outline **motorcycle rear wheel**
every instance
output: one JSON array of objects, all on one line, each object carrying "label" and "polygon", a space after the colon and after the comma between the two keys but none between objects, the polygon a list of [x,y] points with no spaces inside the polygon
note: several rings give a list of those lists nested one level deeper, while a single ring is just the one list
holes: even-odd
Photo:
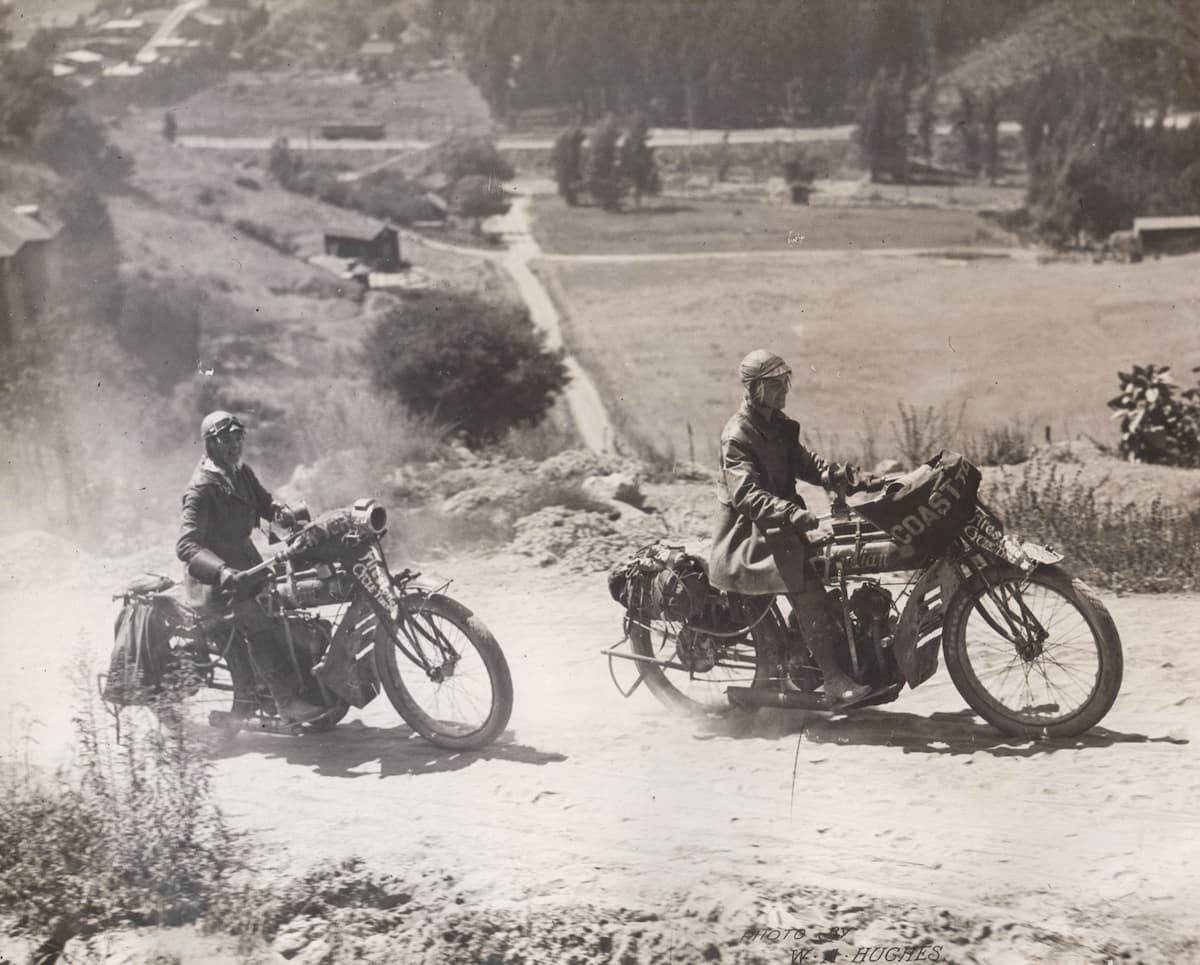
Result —
[{"label": "motorcycle rear wheel", "polygon": [[[716,666],[705,674],[690,674],[686,671],[661,667],[658,663],[636,661],[642,680],[659,701],[670,708],[690,714],[714,716],[730,714],[734,709],[726,693],[728,686],[746,686],[754,676],[752,648],[745,667]],[[633,655],[655,661],[676,661],[677,653],[672,636],[650,631],[642,618],[629,621],[628,634]]]},{"label": "motorcycle rear wheel", "polygon": [[407,648],[420,651],[432,668],[427,672],[400,649],[386,627],[378,626],[375,637],[374,660],[379,681],[397,713],[421,736],[438,747],[456,750],[478,749],[494,741],[507,727],[513,704],[513,686],[509,667],[500,646],[485,625],[465,606],[442,594],[405,594],[406,626],[390,628]]},{"label": "motorcycle rear wheel", "polygon": [[953,599],[944,625],[943,645],[947,666],[956,688],[972,709],[999,730],[1016,738],[1073,738],[1095,726],[1110,709],[1120,689],[1123,673],[1123,655],[1119,635],[1109,613],[1087,585],[1056,566],[1041,567],[1028,575],[1016,569],[998,566],[988,569],[966,585]]}]

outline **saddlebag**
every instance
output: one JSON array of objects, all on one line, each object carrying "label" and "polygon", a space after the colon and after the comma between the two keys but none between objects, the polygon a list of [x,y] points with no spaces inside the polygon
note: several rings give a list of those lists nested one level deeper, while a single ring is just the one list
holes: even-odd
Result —
[{"label": "saddlebag", "polygon": [[150,599],[129,597],[117,617],[114,629],[114,644],[102,693],[103,701],[122,706],[152,703],[173,670],[175,662],[170,648],[171,626],[168,609]]},{"label": "saddlebag", "polygon": [[704,561],[695,555],[684,552],[683,548],[662,543],[655,543],[641,549],[632,557],[612,567],[608,579],[610,595],[627,610],[648,619],[666,619],[680,623],[699,618],[715,591],[709,582]]},{"label": "saddlebag", "polygon": [[924,557],[940,554],[954,539],[974,514],[981,477],[980,471],[960,454],[944,451],[927,463],[889,483],[882,494],[873,494],[868,500],[851,497],[850,504],[856,512],[889,534],[899,544],[911,547]]}]

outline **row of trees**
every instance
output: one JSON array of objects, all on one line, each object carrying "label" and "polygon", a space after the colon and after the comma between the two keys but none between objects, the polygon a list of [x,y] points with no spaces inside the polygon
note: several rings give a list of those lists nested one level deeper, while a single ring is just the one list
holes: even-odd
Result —
[{"label": "row of trees", "polygon": [[648,144],[649,130],[647,118],[638,112],[623,133],[611,115],[607,116],[586,134],[578,127],[565,130],[556,140],[552,159],[559,193],[571,207],[578,203],[581,192],[587,191],[594,202],[606,210],[617,210],[626,194],[632,193],[636,204],[640,207],[642,196],[657,194],[661,186],[653,149]]},{"label": "row of trees", "polygon": [[463,31],[467,70],[498,114],[532,106],[571,106],[587,121],[614,112],[648,109],[653,123],[720,127],[788,123],[807,118],[820,123],[838,117],[848,103],[855,103],[878,71],[905,72],[915,82],[934,74],[936,61],[963,51],[1048,0],[955,0],[809,0],[805,3],[770,0],[607,0],[601,3],[552,0],[427,0],[433,21]]},{"label": "row of trees", "polygon": [[[334,168],[324,165],[306,164],[302,155],[291,148],[286,138],[280,138],[270,147],[267,163],[268,171],[277,182],[289,190],[318,198],[326,203],[357,210],[371,216],[404,225],[440,217],[440,211],[420,182],[406,177],[395,168],[386,168],[350,182],[339,180]],[[514,170],[490,139],[475,136],[457,135],[439,144],[432,166],[446,177],[450,210],[458,216],[471,220],[477,232],[482,219],[508,210],[501,184],[514,178]]]}]

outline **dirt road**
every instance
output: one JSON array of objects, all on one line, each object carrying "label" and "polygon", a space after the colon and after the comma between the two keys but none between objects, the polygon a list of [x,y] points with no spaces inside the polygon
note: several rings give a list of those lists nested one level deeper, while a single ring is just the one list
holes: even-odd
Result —
[{"label": "dirt road", "polygon": [[[212,730],[218,792],[236,825],[255,832],[277,870],[301,871],[320,859],[362,855],[372,867],[440,884],[439,908],[478,922],[504,915],[527,922],[607,921],[619,909],[640,909],[633,958],[577,956],[576,961],[787,961],[818,930],[847,926],[855,931],[815,948],[850,962],[865,948],[904,946],[918,935],[939,942],[941,962],[1104,962],[1125,953],[1144,962],[1183,962],[1200,958],[1200,844],[1197,676],[1196,599],[1185,597],[1109,598],[1126,646],[1127,668],[1122,695],[1102,727],[1075,743],[1008,744],[968,713],[944,672],[891,706],[842,718],[779,712],[733,722],[672,718],[643,688],[626,702],[613,688],[599,650],[620,638],[619,609],[608,600],[602,575],[568,577],[503,556],[437,565],[456,580],[452,593],[474,608],[496,633],[512,663],[517,698],[509,735],[489,753],[445,754],[416,739],[382,702],[356,712],[332,733],[299,738],[246,734],[223,743]],[[102,592],[128,565],[84,562],[53,595],[17,585],[0,592],[0,626],[5,644],[0,692],[5,702],[3,749],[23,730],[35,738],[32,756],[48,765],[64,758],[71,712],[61,674],[80,638],[91,638],[90,658],[104,661],[112,611]],[[770,931],[748,939],[750,929],[806,929],[806,941],[772,944]],[[456,961],[429,950],[427,957],[391,959]],[[569,961],[557,953],[531,961]]]}]

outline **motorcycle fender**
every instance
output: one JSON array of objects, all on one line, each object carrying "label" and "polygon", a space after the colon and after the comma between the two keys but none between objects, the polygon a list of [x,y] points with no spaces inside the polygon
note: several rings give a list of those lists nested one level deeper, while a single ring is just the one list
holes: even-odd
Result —
[{"label": "motorcycle fender", "polygon": [[313,673],[323,684],[355,707],[363,708],[375,697],[379,689],[379,683],[369,656],[373,635],[364,633],[360,628],[374,625],[374,612],[369,600],[360,595],[353,601],[334,634],[329,648],[321,662],[314,668]]},{"label": "motorcycle fender", "polygon": [[[911,688],[915,688],[934,674],[938,666],[938,647],[941,641],[941,633],[919,646],[922,624],[928,627],[930,619],[936,619],[939,630],[949,604],[961,581],[952,567],[943,562],[926,569],[914,586],[896,627],[893,650],[900,671]],[[935,600],[926,600],[934,590],[941,588]]]}]

